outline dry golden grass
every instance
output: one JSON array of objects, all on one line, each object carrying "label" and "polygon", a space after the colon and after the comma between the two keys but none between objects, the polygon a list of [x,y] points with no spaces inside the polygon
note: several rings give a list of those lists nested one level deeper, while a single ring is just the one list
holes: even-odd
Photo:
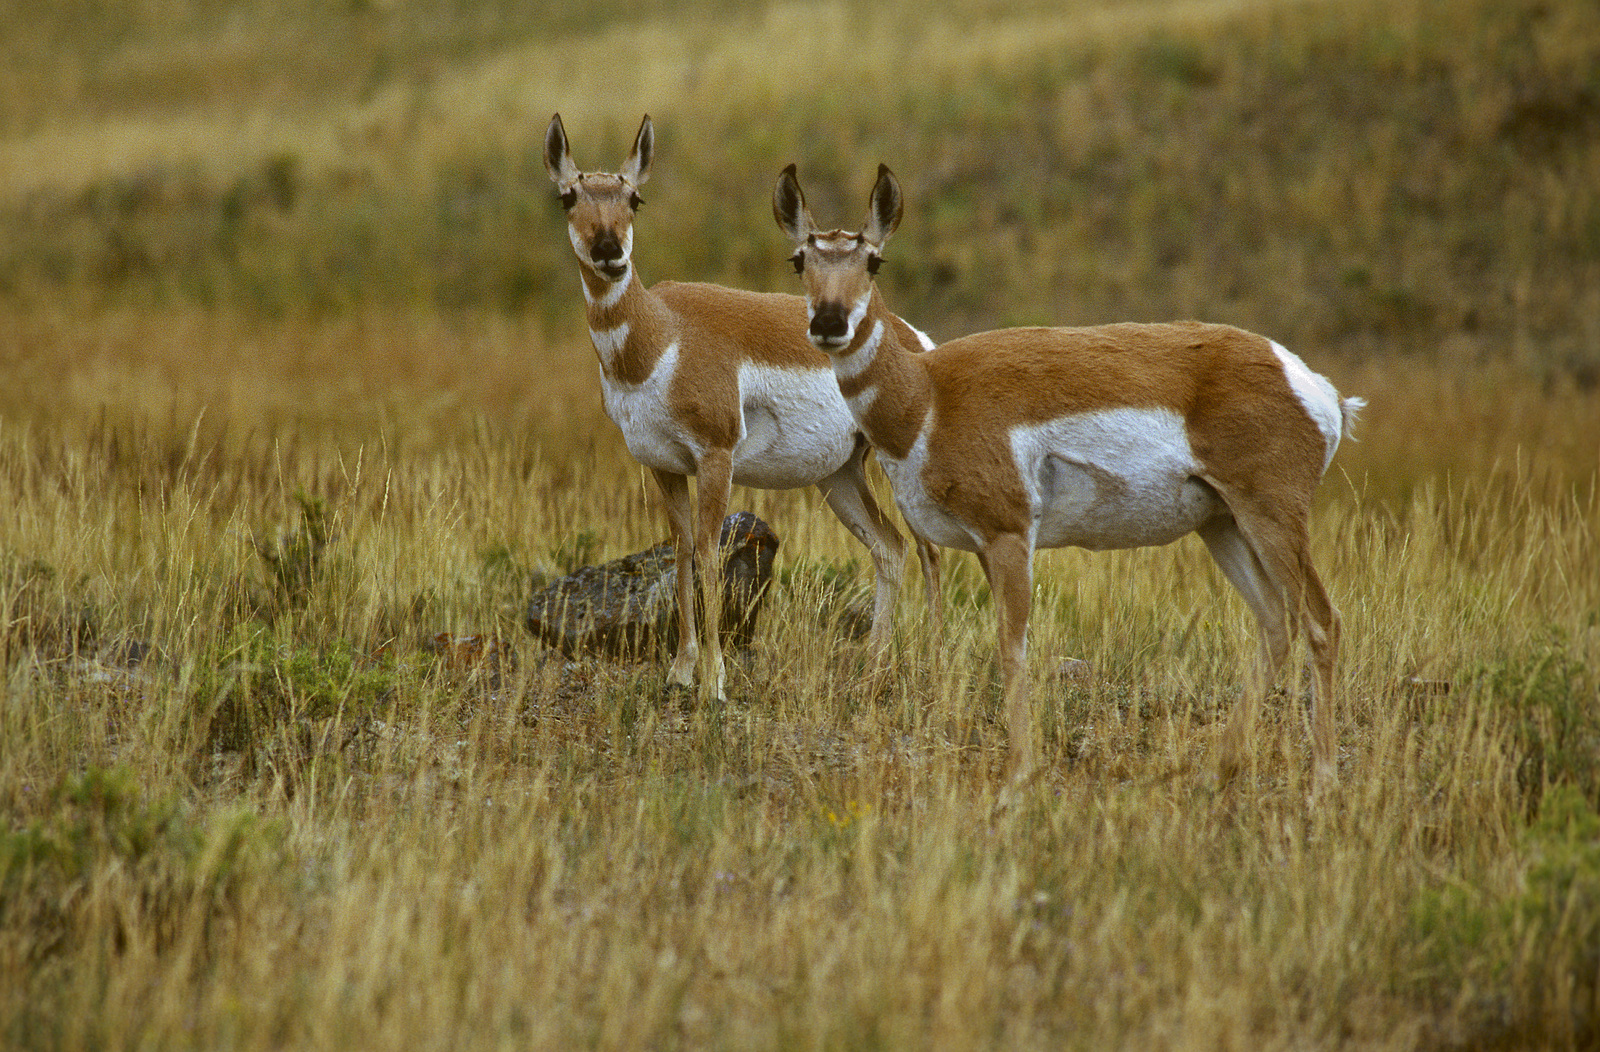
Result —
[{"label": "dry golden grass", "polygon": [[[1041,558],[1035,675],[1070,653],[1096,666],[1092,683],[1052,682],[1040,693],[1049,774],[1009,806],[998,806],[1004,738],[992,707],[989,614],[969,565],[952,574],[953,638],[930,654],[913,601],[903,608],[901,677],[887,698],[863,699],[850,690],[857,653],[818,618],[819,566],[859,554],[809,498],[760,495],[755,505],[783,530],[789,576],[726,708],[683,711],[660,703],[661,668],[553,661],[513,635],[522,664],[499,682],[442,668],[419,645],[433,631],[509,630],[527,576],[564,537],[608,519],[607,554],[656,539],[642,481],[618,458],[593,456],[561,483],[535,447],[490,426],[445,452],[268,445],[226,451],[176,431],[79,437],[7,430],[0,453],[12,505],[2,524],[5,549],[54,571],[36,588],[11,564],[4,592],[13,634],[32,633],[8,664],[0,797],[9,816],[0,958],[7,1043],[20,1047],[819,1046],[1425,1047],[1576,1040],[1593,1026],[1594,842],[1529,831],[1541,786],[1592,775],[1593,737],[1562,745],[1550,724],[1593,702],[1600,581],[1595,498],[1552,495],[1509,470],[1464,484],[1422,483],[1408,500],[1371,506],[1336,477],[1317,525],[1317,548],[1348,620],[1340,791],[1313,808],[1301,709],[1286,697],[1271,705],[1247,776],[1224,788],[1208,776],[1211,737],[1252,653],[1247,617],[1196,545],[1100,556],[1060,552]],[[268,573],[249,542],[299,519],[286,495],[303,489],[326,500],[337,537],[304,603],[268,621],[238,598]],[[247,680],[262,703],[244,748],[217,747],[214,710]],[[153,642],[160,653],[131,668],[117,654],[127,638]],[[1560,889],[1537,875],[1559,849],[1572,851]],[[388,660],[350,663],[394,636]]]},{"label": "dry golden grass", "polygon": [[[1600,730],[1600,260],[1593,161],[1600,31],[1588,6],[1505,2],[1026,4],[965,0],[940,13],[891,2],[589,10],[464,0],[328,5],[116,2],[7,7],[0,51],[0,844],[0,1044],[8,1048],[1588,1048],[1600,1032]],[[667,703],[660,665],[562,661],[535,648],[519,625],[530,578],[574,559],[623,555],[666,536],[654,493],[601,410],[566,238],[524,141],[559,107],[584,165],[614,165],[642,109],[656,114],[663,150],[639,231],[645,274],[792,289],[764,202],[780,164],[800,159],[820,212],[853,223],[873,163],[887,158],[907,183],[909,213],[884,277],[889,296],[941,337],[994,320],[1085,321],[1196,314],[1270,330],[1370,407],[1320,492],[1313,535],[1319,566],[1345,616],[1339,790],[1314,804],[1298,681],[1269,701],[1245,774],[1227,786],[1211,777],[1212,742],[1255,652],[1248,613],[1193,540],[1159,550],[1041,555],[1031,652],[1046,774],[1006,799],[989,602],[974,564],[951,557],[948,638],[930,643],[915,582],[901,601],[895,684],[879,699],[855,689],[862,655],[837,618],[869,585],[862,551],[810,493],[736,495],[779,530],[781,583],[724,707]],[[516,661],[460,668],[427,647],[435,633],[500,635]],[[845,46],[853,87],[816,82],[814,55]],[[1089,680],[1054,675],[1068,655],[1091,663]]]}]

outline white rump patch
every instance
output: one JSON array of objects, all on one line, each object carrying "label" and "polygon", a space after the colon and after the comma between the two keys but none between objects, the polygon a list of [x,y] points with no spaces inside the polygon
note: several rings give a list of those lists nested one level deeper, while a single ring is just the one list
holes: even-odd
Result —
[{"label": "white rump patch", "polygon": [[896,315],[897,320],[911,329],[919,341],[922,351],[930,351],[935,349],[937,345],[927,334],[901,317]]},{"label": "white rump patch", "polygon": [[1272,348],[1279,358],[1290,386],[1301,405],[1322,434],[1325,441],[1324,473],[1336,452],[1344,426],[1344,411],[1337,391],[1328,379],[1314,372],[1296,355],[1275,341],[1271,341]]}]

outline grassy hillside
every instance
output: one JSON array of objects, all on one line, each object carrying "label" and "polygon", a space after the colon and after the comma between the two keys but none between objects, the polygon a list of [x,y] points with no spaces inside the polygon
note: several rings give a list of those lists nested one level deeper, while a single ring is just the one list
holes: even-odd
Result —
[{"label": "grassy hillside", "polygon": [[[0,1045],[9,1048],[1579,1048],[1600,1032],[1600,181],[1600,7],[1547,0],[1152,0],[584,4],[475,0],[0,0]],[[1255,652],[1248,613],[1193,539],[1163,549],[1039,558],[1031,655],[1046,774],[1005,802],[991,606],[973,561],[951,556],[948,638],[931,641],[915,582],[901,601],[895,683],[877,699],[857,688],[863,654],[842,626],[871,587],[864,553],[810,493],[735,493],[781,534],[779,588],[726,706],[668,704],[659,663],[564,662],[532,645],[519,623],[530,580],[658,542],[667,532],[655,493],[602,412],[571,251],[536,146],[559,109],[584,167],[615,168],[643,112],[654,115],[659,151],[637,232],[642,273],[796,291],[767,202],[781,165],[797,161],[819,222],[857,225],[877,162],[897,170],[908,206],[881,280],[897,309],[940,338],[995,324],[1199,316],[1267,331],[1371,406],[1319,493],[1313,536],[1318,564],[1345,616],[1339,790],[1314,804],[1298,683],[1270,697],[1245,774],[1224,786],[1211,774],[1214,739]],[[1092,664],[1088,680],[1057,674],[1068,655]]]},{"label": "grassy hillside", "polygon": [[1270,331],[1309,353],[1527,356],[1592,386],[1600,372],[1600,189],[1600,16],[1591,5],[1476,0],[1372,5],[1284,2],[961,5],[934,19],[917,5],[816,3],[667,15],[629,5],[579,18],[539,6],[454,3],[79,5],[25,5],[8,20],[10,90],[0,91],[0,290],[10,301],[219,306],[272,316],[382,306],[501,309],[534,316],[570,338],[568,253],[537,157],[537,139],[552,110],[566,113],[581,164],[612,167],[642,111],[657,116],[662,157],[640,250],[645,272],[789,288],[766,205],[776,170],[792,159],[823,196],[818,210],[854,225],[875,163],[887,161],[905,180],[911,210],[887,279],[897,303],[942,336],[999,323],[1207,315]]}]

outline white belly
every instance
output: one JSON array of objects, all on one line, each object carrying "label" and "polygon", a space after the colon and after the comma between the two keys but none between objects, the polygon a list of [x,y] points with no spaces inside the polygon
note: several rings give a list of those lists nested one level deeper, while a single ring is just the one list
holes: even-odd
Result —
[{"label": "white belly", "polygon": [[982,546],[979,534],[950,514],[928,495],[922,472],[926,463],[929,429],[925,426],[904,459],[888,457],[881,448],[877,450],[877,458],[890,482],[897,506],[908,524],[915,533],[941,547],[976,552]]},{"label": "white belly", "polygon": [[1194,457],[1182,418],[1168,410],[1116,409],[1067,417],[1045,424],[1013,429],[1011,442],[1018,469],[1033,508],[1037,548],[1075,546],[1098,550],[1168,544],[1228,510],[1216,492],[1198,476],[1202,469]]}]

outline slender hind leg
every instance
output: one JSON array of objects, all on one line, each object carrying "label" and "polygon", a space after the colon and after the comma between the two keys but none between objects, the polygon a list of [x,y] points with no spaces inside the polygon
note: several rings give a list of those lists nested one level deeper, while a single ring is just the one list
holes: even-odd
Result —
[{"label": "slender hind leg", "polygon": [[1340,613],[1330,600],[1312,563],[1308,549],[1302,552],[1302,567],[1305,584],[1304,623],[1316,673],[1312,715],[1313,754],[1316,760],[1318,782],[1330,785],[1337,781],[1337,733],[1335,720],[1336,690],[1336,670],[1342,635],[1342,621]]},{"label": "slender hind leg", "polygon": [[1257,682],[1247,687],[1242,698],[1228,718],[1220,750],[1220,769],[1224,779],[1232,778],[1244,765],[1247,742],[1253,735],[1261,697],[1276,679],[1289,654],[1292,634],[1286,613],[1283,593],[1270,578],[1260,559],[1235,521],[1227,519],[1204,526],[1199,533],[1213,558],[1226,577],[1245,599],[1258,623],[1261,652],[1261,661]]},{"label": "slender hind leg", "polygon": [[[1336,735],[1333,718],[1335,670],[1341,634],[1340,616],[1329,599],[1311,561],[1308,534],[1303,523],[1284,524],[1236,511],[1237,519],[1205,527],[1200,533],[1219,566],[1250,604],[1261,628],[1267,685],[1271,683],[1287,659],[1293,635],[1304,626],[1317,675],[1312,700],[1312,746],[1317,782],[1325,785],[1337,780]],[[1254,719],[1257,694],[1246,694],[1244,718],[1231,721],[1224,745],[1224,769],[1237,768],[1245,735]]]},{"label": "slender hind leg", "polygon": [[1031,603],[1033,550],[1028,538],[1017,534],[1000,534],[988,541],[979,551],[979,560],[989,582],[997,617],[998,647],[1010,749],[1008,777],[1014,784],[1033,773],[1036,760],[1029,677],[1026,658],[1027,630]]},{"label": "slender hind leg", "polygon": [[1339,614],[1330,601],[1311,561],[1309,532],[1303,519],[1287,523],[1259,514],[1238,515],[1239,525],[1269,578],[1279,586],[1289,618],[1288,629],[1291,635],[1299,628],[1305,628],[1316,673],[1311,703],[1312,746],[1317,786],[1319,790],[1337,782],[1337,739],[1334,721],[1336,663],[1341,631]]},{"label": "slender hind leg", "polygon": [[939,548],[930,541],[914,535],[920,565],[925,585],[930,631],[935,641],[942,641],[943,630],[941,578],[942,555]]}]

